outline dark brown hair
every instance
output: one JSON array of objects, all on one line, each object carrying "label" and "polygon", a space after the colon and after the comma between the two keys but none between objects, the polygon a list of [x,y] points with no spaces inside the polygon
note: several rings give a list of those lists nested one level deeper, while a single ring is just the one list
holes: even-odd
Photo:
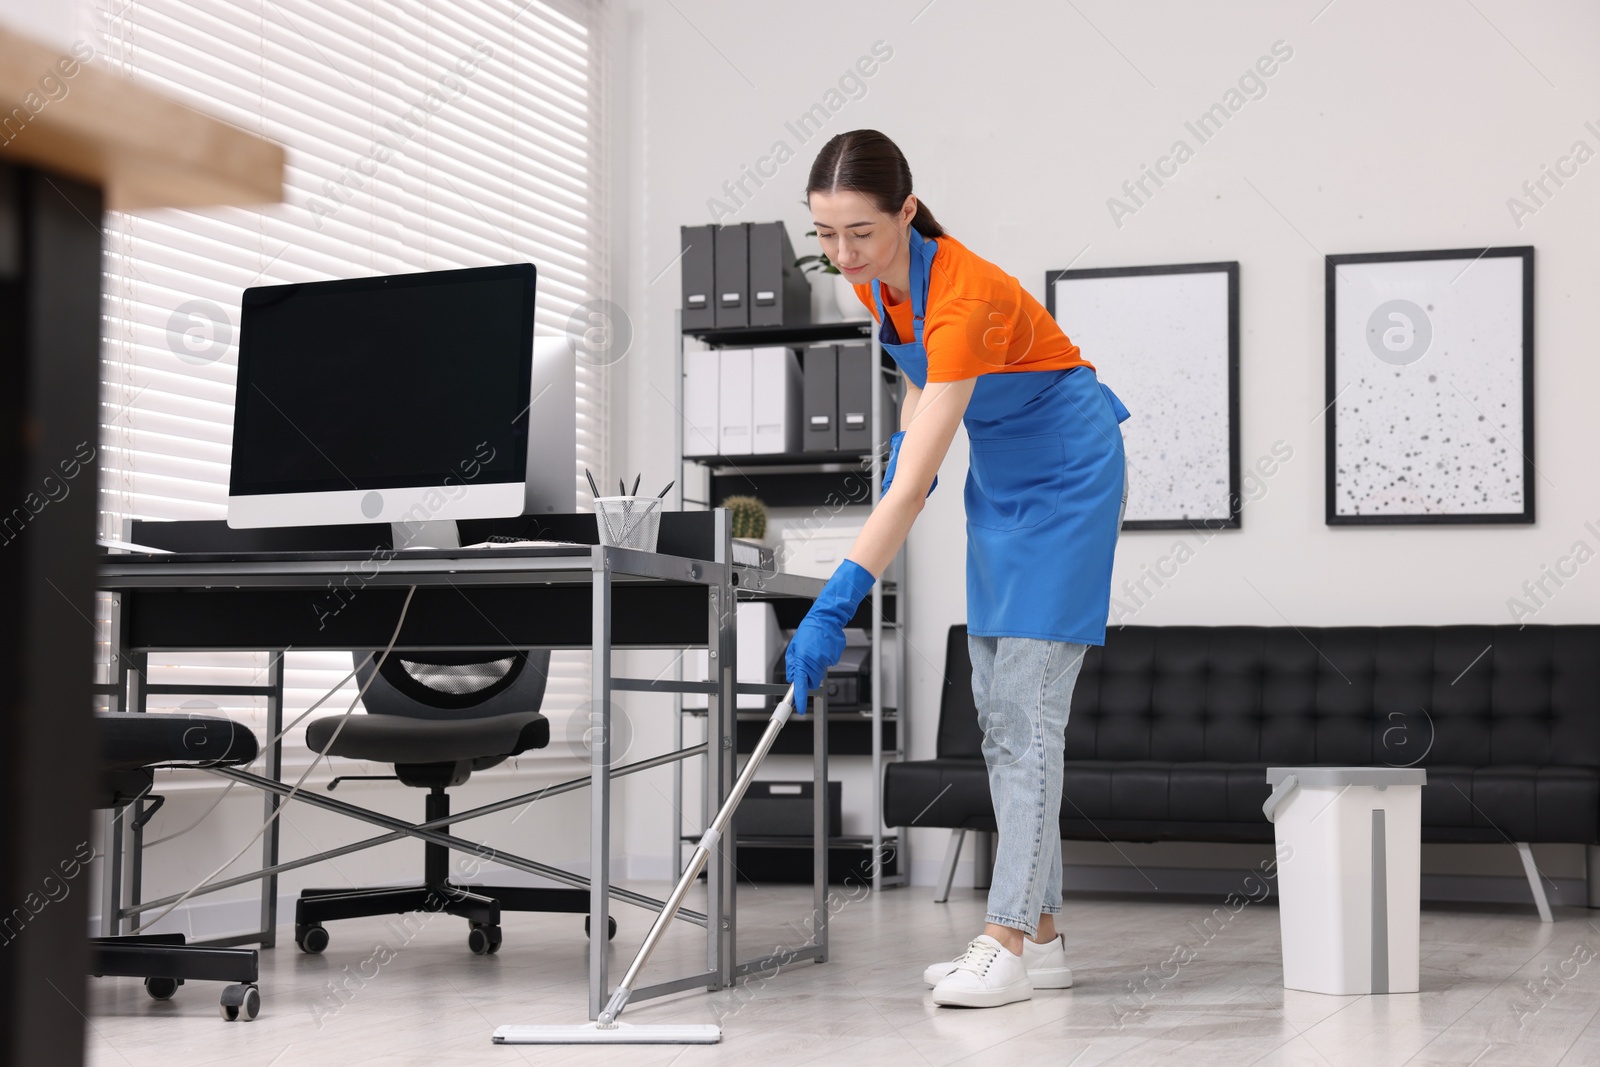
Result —
[{"label": "dark brown hair", "polygon": [[[866,197],[882,212],[892,215],[899,212],[907,196],[912,194],[912,175],[907,161],[898,146],[884,134],[876,130],[860,129],[836,135],[823,146],[813,163],[806,188],[807,199],[813,192],[832,193],[842,190],[854,191]],[[911,224],[923,237],[936,238],[946,233],[920,197]]]}]

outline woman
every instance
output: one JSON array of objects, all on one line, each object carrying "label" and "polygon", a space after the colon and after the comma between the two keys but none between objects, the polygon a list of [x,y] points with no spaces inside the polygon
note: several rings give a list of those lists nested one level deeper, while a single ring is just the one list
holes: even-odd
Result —
[{"label": "woman", "polygon": [[935,1004],[989,1007],[1030,998],[1034,988],[1066,988],[1072,979],[1053,918],[1061,910],[1060,810],[1065,729],[1072,692],[1087,645],[1104,644],[1113,554],[1124,500],[1125,462],[1119,424],[1129,414],[1045,310],[1008,275],[949,236],[912,192],[910,168],[894,143],[878,131],[858,130],[836,136],[823,147],[811,170],[806,193],[822,250],[851,282],[879,325],[880,339],[906,379],[899,431],[892,435],[880,502],[796,632],[786,654],[786,678],[795,684],[798,711],[844,648],[843,627],[900,548],[932,487],[958,424],[964,421],[971,445],[966,487],[968,636],[975,697],[999,834],[984,930],[957,960],[928,967]]}]

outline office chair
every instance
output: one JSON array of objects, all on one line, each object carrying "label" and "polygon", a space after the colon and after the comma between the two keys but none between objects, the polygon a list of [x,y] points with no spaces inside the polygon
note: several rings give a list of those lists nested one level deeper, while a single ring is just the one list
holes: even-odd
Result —
[{"label": "office chair", "polygon": [[[153,784],[154,768],[173,766],[234,766],[252,763],[259,751],[254,733],[226,718],[166,713],[99,713],[95,717],[101,748],[101,798],[98,806],[117,809],[119,819],[127,814],[124,809],[142,797],[150,807],[134,806],[132,829],[141,829],[162,805],[164,797],[147,795]],[[92,975],[143,977],[147,994],[157,1001],[169,1000],[187,980],[230,982],[221,994],[221,1013],[227,1021],[256,1019],[260,1008],[258,950],[187,944],[182,933],[168,934],[139,934],[91,938]]]},{"label": "office chair", "polygon": [[[465,783],[473,771],[486,769],[525,751],[548,745],[550,724],[540,712],[551,652],[544,649],[523,652],[394,652],[374,671],[377,655],[361,651],[353,655],[360,683],[367,686],[362,699],[367,714],[318,718],[306,730],[311,750],[347,758],[395,764],[395,775],[345,776],[330,783],[356,778],[396,779],[409,786],[426,789],[425,818],[429,823],[449,817],[448,788]],[[341,919],[413,912],[443,912],[469,920],[468,946],[474,954],[496,954],[501,944],[501,910],[588,913],[589,895],[586,890],[456,884],[450,880],[447,847],[425,841],[424,879],[422,885],[360,889],[304,889],[296,903],[295,943],[306,953],[321,953],[330,941],[324,922]],[[614,918],[608,925],[608,939],[617,931]]]}]

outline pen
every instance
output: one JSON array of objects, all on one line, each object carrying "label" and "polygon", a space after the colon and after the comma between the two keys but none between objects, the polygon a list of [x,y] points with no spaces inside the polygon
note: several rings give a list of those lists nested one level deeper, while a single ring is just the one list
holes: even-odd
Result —
[{"label": "pen", "polygon": [[591,487],[592,493],[597,500],[600,494],[596,483],[592,475],[586,467],[585,469],[585,475]]},{"label": "pen", "polygon": [[669,482],[665,488],[658,493],[658,499],[664,498],[666,494],[675,484],[675,480]]},{"label": "pen", "polygon": [[637,495],[637,491],[641,480],[642,480],[642,472],[637,476],[631,492],[629,495]]}]

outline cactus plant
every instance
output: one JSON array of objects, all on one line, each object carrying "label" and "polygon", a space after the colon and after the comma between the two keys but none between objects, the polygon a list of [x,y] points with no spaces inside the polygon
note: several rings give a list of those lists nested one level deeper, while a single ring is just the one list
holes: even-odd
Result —
[{"label": "cactus plant", "polygon": [[721,506],[731,510],[732,536],[738,538],[759,541],[765,537],[767,528],[767,515],[765,506],[760,499],[750,496],[731,496],[724,499]]}]

